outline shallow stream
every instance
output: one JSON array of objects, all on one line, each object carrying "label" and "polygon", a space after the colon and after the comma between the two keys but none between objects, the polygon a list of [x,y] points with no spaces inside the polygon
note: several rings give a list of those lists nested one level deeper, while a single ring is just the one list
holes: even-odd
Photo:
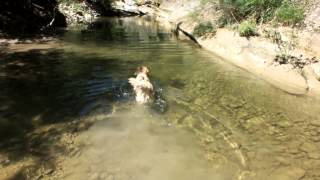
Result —
[{"label": "shallow stream", "polygon": [[[314,97],[296,96],[285,93],[251,74],[228,63],[187,41],[178,41],[172,33],[155,21],[145,18],[115,18],[98,20],[86,29],[67,30],[59,35],[59,46],[44,51],[34,50],[6,55],[5,60],[14,62],[16,58],[24,60],[24,64],[2,65],[0,78],[1,94],[0,117],[1,139],[7,139],[19,134],[23,134],[44,124],[70,122],[89,118],[95,120],[93,125],[86,131],[81,132],[76,141],[82,144],[80,153],[60,163],[64,171],[63,179],[153,180],[198,180],[269,179],[289,180],[300,179],[320,179],[320,100]],[[134,103],[131,89],[127,82],[128,77],[133,76],[136,67],[141,65],[149,66],[151,70],[151,79],[157,90],[157,102],[149,106],[141,106]]]}]

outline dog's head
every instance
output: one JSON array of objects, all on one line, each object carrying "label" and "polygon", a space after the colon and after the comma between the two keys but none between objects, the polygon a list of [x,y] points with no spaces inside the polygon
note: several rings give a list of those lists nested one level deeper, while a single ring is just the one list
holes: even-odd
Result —
[{"label": "dog's head", "polygon": [[148,75],[149,71],[150,72],[148,68],[145,66],[141,66],[139,67],[138,67],[135,74],[138,75],[136,74],[142,73]]}]

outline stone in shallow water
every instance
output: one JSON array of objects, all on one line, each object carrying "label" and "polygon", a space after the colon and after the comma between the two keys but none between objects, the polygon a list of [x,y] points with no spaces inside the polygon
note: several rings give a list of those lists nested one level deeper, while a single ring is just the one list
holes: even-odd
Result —
[{"label": "stone in shallow water", "polygon": [[186,126],[190,128],[194,128],[194,126],[197,122],[197,118],[196,120],[193,116],[190,115],[188,116],[184,119],[184,123]]},{"label": "stone in shallow water", "polygon": [[285,115],[282,113],[276,113],[274,117],[273,117],[274,119],[272,123],[271,124],[275,126],[277,126],[281,128],[287,128],[292,126],[292,123],[290,123],[290,119]]},{"label": "stone in shallow water", "polygon": [[248,119],[253,115],[250,115],[250,114],[247,110],[243,109],[242,109],[238,111],[237,114],[237,118],[242,119]]},{"label": "stone in shallow water", "polygon": [[257,129],[263,125],[264,121],[265,120],[261,117],[255,117],[251,118],[245,121],[243,125],[243,127],[247,130],[252,131]]},{"label": "stone in shallow water", "polygon": [[311,140],[314,142],[320,142],[320,136],[316,135],[318,136],[315,136],[311,137]]},{"label": "stone in shallow water", "polygon": [[312,159],[320,159],[320,150],[316,145],[316,144],[306,142],[302,144],[299,148],[301,151],[306,152],[309,158]]},{"label": "stone in shallow water", "polygon": [[292,125],[289,121],[283,120],[282,120],[278,122],[277,125],[278,126],[282,128],[287,128],[291,126]]},{"label": "stone in shallow water", "polygon": [[290,167],[282,167],[275,170],[267,179],[274,180],[299,180],[303,177],[305,176],[305,170],[298,167],[292,167],[288,166]]},{"label": "stone in shallow water", "polygon": [[309,154],[308,152],[308,157],[312,159],[320,159],[320,153],[316,152],[310,152]]},{"label": "stone in shallow water", "polygon": [[304,142],[299,148],[301,151],[309,153],[312,152],[319,151],[319,150],[315,144],[307,142]]},{"label": "stone in shallow water", "polygon": [[197,98],[194,102],[194,104],[199,105],[205,104],[204,103],[204,99],[202,98]]},{"label": "stone in shallow water", "polygon": [[168,117],[168,121],[176,124],[182,123],[180,122],[186,115],[187,117],[188,113],[184,108],[176,106],[175,111],[171,113],[170,114]]},{"label": "stone in shallow water", "polygon": [[230,96],[225,96],[221,98],[220,99],[220,104],[225,107],[233,109],[237,109],[242,107],[244,106],[246,102],[242,100],[237,98],[238,97]]},{"label": "stone in shallow water", "polygon": [[313,126],[320,127],[320,120],[314,120],[316,121],[312,121],[309,123]]},{"label": "stone in shallow water", "polygon": [[201,108],[205,108],[205,109],[209,107],[207,106],[210,106],[212,102],[209,100],[210,98],[205,96],[204,97],[200,97],[196,99],[195,98],[194,104],[203,107]]},{"label": "stone in shallow water", "polygon": [[282,165],[286,165],[287,166],[291,164],[291,160],[290,162],[289,158],[281,156],[277,157],[276,156],[276,160]]}]

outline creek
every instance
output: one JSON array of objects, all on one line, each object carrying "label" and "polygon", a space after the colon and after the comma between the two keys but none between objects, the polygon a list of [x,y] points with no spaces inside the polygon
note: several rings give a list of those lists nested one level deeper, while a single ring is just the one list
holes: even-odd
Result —
[{"label": "creek", "polygon": [[[320,179],[320,100],[313,97],[290,95],[247,72],[194,45],[188,41],[180,41],[167,29],[157,22],[148,18],[137,17],[133,18],[101,18],[85,29],[69,29],[59,35],[59,46],[49,49],[45,53],[36,50],[6,55],[6,61],[13,61],[17,58],[24,59],[26,66],[23,71],[15,66],[1,66],[0,70],[5,73],[0,76],[1,94],[0,117],[1,139],[9,138],[35,129],[45,124],[63,123],[84,119],[94,119],[93,125],[87,130],[80,132],[76,142],[82,144],[80,153],[60,163],[64,171],[63,179],[154,180],[235,179]],[[126,80],[133,75],[136,68],[141,65],[148,66],[151,70],[151,79],[156,88],[157,97],[155,103],[149,106],[135,105],[132,91]]]}]

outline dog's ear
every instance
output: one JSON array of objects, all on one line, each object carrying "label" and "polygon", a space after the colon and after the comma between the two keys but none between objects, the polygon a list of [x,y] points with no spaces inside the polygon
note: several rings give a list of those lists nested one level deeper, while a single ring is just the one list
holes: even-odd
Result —
[{"label": "dog's ear", "polygon": [[149,74],[150,71],[149,68],[148,69],[145,65],[144,67],[145,69],[145,73],[148,74]]}]

